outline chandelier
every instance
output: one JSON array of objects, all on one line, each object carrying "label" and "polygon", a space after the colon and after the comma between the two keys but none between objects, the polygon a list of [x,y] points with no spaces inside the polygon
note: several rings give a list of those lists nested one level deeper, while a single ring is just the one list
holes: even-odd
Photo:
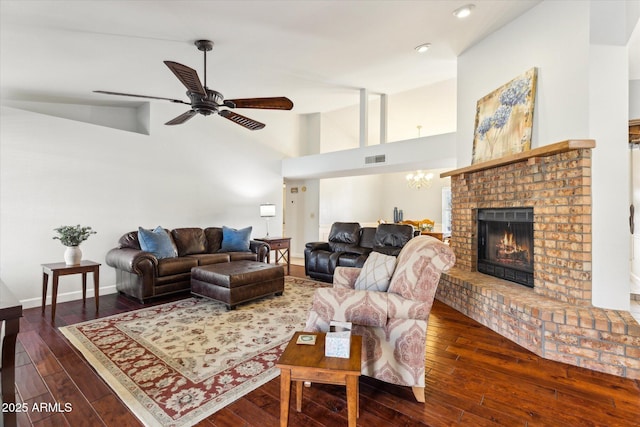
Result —
[{"label": "chandelier", "polygon": [[425,188],[430,188],[432,184],[433,177],[433,173],[425,173],[419,170],[414,173],[410,173],[406,175],[407,184],[410,188],[421,189]]}]

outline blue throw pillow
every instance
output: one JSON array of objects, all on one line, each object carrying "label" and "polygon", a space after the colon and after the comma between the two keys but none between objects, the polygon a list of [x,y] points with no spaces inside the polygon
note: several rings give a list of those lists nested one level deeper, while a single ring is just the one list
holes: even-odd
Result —
[{"label": "blue throw pillow", "polygon": [[250,252],[250,239],[252,230],[252,226],[238,230],[224,226],[222,228],[223,235],[220,252]]},{"label": "blue throw pillow", "polygon": [[171,241],[170,237],[166,231],[162,227],[158,226],[153,230],[148,230],[141,227],[138,228],[138,238],[142,250],[153,254],[159,259],[176,257],[177,255],[176,249]]}]

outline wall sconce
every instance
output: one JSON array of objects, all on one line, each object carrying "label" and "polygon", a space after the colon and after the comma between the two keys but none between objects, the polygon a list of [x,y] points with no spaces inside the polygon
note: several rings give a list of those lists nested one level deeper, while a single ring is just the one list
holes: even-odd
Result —
[{"label": "wall sconce", "polygon": [[411,188],[421,189],[426,188],[430,188],[432,184],[433,176],[432,172],[426,174],[420,170],[419,170],[414,173],[410,173],[406,175],[407,184]]},{"label": "wall sconce", "polygon": [[266,224],[266,228],[267,232],[265,237],[269,237],[269,229],[268,225],[269,223],[269,219],[276,216],[276,208],[274,204],[261,204],[260,207],[260,217],[265,218]]}]

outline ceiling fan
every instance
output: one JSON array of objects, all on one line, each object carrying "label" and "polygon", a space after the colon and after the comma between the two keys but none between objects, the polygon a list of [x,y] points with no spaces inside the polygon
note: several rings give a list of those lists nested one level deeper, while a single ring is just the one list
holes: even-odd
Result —
[{"label": "ceiling fan", "polygon": [[197,73],[194,69],[172,61],[163,61],[187,89],[186,93],[191,102],[176,99],[97,90],[95,93],[153,99],[167,100],[174,103],[186,104],[192,106],[190,110],[165,123],[165,125],[176,125],[184,123],[199,113],[206,116],[216,113],[250,130],[258,130],[264,128],[265,124],[226,109],[220,109],[224,107],[232,109],[239,108],[289,110],[293,109],[293,102],[285,97],[231,99],[225,100],[221,93],[208,88],[206,79],[207,69],[206,52],[211,51],[213,47],[213,42],[208,40],[196,40],[195,45],[204,55],[204,86],[202,85]]}]

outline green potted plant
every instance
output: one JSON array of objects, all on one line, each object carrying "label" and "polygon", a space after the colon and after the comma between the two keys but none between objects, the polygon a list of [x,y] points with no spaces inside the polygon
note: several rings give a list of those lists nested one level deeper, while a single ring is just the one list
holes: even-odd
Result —
[{"label": "green potted plant", "polygon": [[58,234],[52,238],[62,241],[60,242],[68,248],[65,251],[64,257],[66,265],[77,265],[81,263],[82,253],[79,247],[81,243],[89,238],[89,236],[97,233],[89,226],[83,226],[77,225],[75,226],[61,226],[53,230]]}]

